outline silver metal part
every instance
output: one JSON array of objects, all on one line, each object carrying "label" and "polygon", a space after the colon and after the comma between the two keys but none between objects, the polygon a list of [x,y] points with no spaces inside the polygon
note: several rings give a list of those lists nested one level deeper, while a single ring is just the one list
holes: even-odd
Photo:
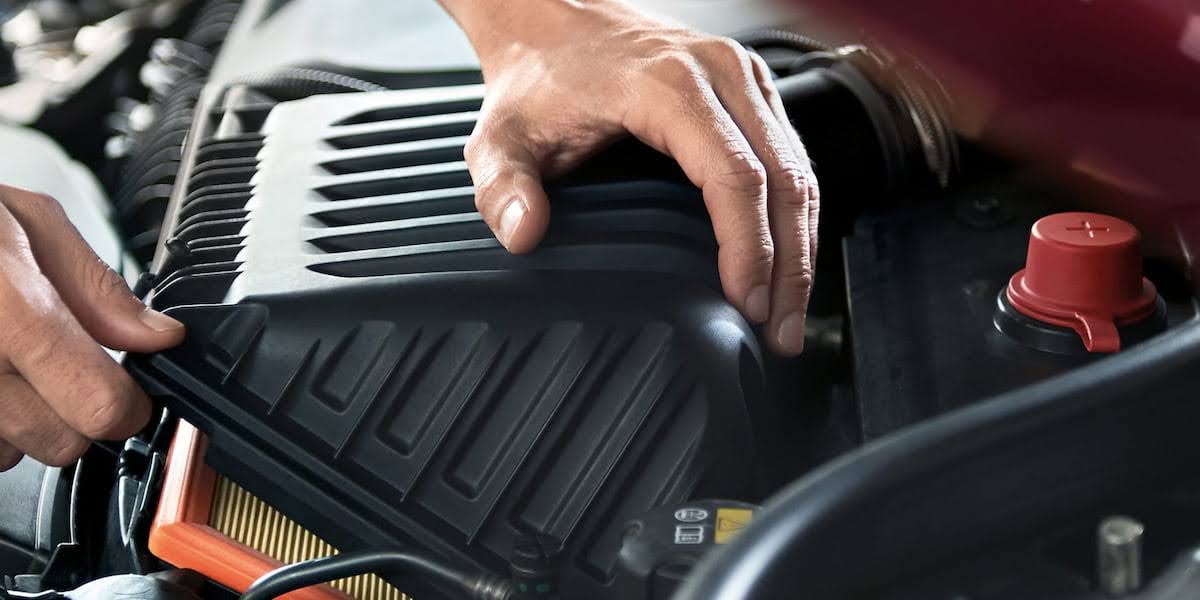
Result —
[{"label": "silver metal part", "polygon": [[1141,548],[1144,526],[1139,522],[1127,516],[1111,516],[1101,522],[1097,531],[1097,571],[1100,590],[1112,596],[1123,596],[1137,591],[1141,586]]}]

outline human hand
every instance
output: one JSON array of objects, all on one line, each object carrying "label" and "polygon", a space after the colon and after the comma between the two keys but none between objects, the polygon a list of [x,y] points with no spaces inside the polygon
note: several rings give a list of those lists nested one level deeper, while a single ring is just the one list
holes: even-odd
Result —
[{"label": "human hand", "polygon": [[151,403],[129,376],[100,346],[140,352],[154,352],[180,343],[185,329],[178,321],[145,307],[130,291],[122,278],[94,254],[54,199],[24,190],[0,185],[0,313],[5,317],[0,332],[0,471],[13,467],[26,454],[48,465],[63,466],[75,461],[95,439],[124,439],[142,428],[151,416]]},{"label": "human hand", "polygon": [[766,322],[770,347],[782,354],[800,353],[817,249],[818,191],[806,151],[788,119],[765,62],[730,39],[711,36],[654,20],[618,0],[532,0],[498,3],[469,0],[442,0],[476,47],[487,86],[481,116],[464,154],[475,186],[477,207],[502,244],[514,253],[530,252],[545,234],[550,210],[541,178],[561,174],[627,133],[677,160],[689,179],[702,190],[719,246],[719,273],[726,296],[751,322]]}]

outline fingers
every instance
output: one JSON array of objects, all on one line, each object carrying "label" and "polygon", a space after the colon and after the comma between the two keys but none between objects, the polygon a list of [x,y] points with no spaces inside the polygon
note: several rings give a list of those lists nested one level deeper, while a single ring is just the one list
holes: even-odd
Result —
[{"label": "fingers", "polygon": [[810,263],[816,268],[818,252],[820,200],[820,192],[817,178],[813,172],[811,162],[807,157],[807,153],[798,133],[792,125],[772,77],[770,68],[758,54],[749,53],[756,79],[766,101],[772,112],[782,125],[784,130],[793,141],[793,147],[799,150],[807,167],[807,190],[808,200],[807,204],[809,221]]},{"label": "fingers", "polygon": [[533,250],[545,234],[550,214],[549,203],[541,181],[539,164],[526,146],[522,129],[511,121],[505,122],[486,108],[464,151],[465,157],[475,189],[476,207],[499,241],[511,252],[519,254]]},{"label": "fingers", "polygon": [[[127,374],[87,333],[64,304],[51,282],[40,272],[29,251],[31,245],[17,221],[7,209],[0,205],[0,312],[6,319],[5,327],[0,329],[0,360],[5,367],[2,372],[25,381],[29,390],[9,378],[0,395],[11,393],[3,402],[14,403],[2,414],[26,414],[25,420],[16,423],[61,433],[47,447],[22,432],[26,429],[0,433],[7,443],[27,453],[57,461],[82,450],[62,433],[62,424],[85,439],[122,439],[137,432],[149,418],[151,408],[148,400]],[[45,405],[57,418],[39,409],[37,405]],[[25,413],[14,412],[24,407]]]},{"label": "fingers", "polygon": [[[82,455],[89,445],[89,440],[70,428],[45,402],[21,376],[13,373],[0,374],[0,412],[5,416],[0,422],[0,438],[7,441],[11,450],[19,457],[22,451],[42,463],[53,466],[66,466]],[[4,453],[0,448],[0,465],[3,464]]]},{"label": "fingers", "polygon": [[[810,210],[811,171],[806,153],[782,109],[767,71],[763,80],[748,52],[731,40],[721,38],[709,41],[705,51],[710,62],[724,67],[712,77],[714,89],[765,168],[768,212],[775,253],[773,260],[771,306],[766,337],[774,351],[784,354],[799,354],[803,348],[807,307],[813,282],[814,262],[815,219]],[[770,105],[768,95],[778,103],[778,114]]]},{"label": "fingers", "polygon": [[9,470],[16,466],[23,458],[24,454],[11,445],[0,439],[0,473]]},{"label": "fingers", "polygon": [[733,119],[721,104],[713,90],[702,84],[698,64],[672,56],[646,70],[654,78],[633,101],[638,110],[629,112],[624,125],[633,135],[676,160],[693,183],[702,189],[719,247],[719,273],[727,297],[750,321],[761,322],[769,317],[774,249],[767,210],[767,175],[763,164]]},{"label": "fingers", "polygon": [[149,420],[150,402],[124,370],[87,334],[57,297],[48,281],[37,272],[16,272],[23,290],[15,295],[10,288],[3,303],[3,310],[19,327],[4,336],[2,346],[13,366],[45,402],[72,429],[90,439],[123,439],[135,433]]},{"label": "fingers", "polygon": [[152,352],[176,345],[183,339],[184,328],[178,321],[145,307],[130,291],[123,278],[98,258],[69,220],[59,204],[49,197],[20,189],[0,186],[0,198],[27,237],[30,249],[40,270],[81,325],[95,340],[111,348],[141,352]]}]

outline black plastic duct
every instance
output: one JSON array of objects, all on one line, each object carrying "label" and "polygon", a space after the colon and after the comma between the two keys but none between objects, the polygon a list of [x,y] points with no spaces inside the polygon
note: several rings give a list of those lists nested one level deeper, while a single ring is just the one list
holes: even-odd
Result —
[{"label": "black plastic duct", "polygon": [[1194,476],[1200,449],[1197,433],[1200,411],[1196,390],[1196,365],[1200,363],[1200,322],[1194,320],[1151,341],[1063,376],[946,415],[876,441],[794,483],[772,499],[748,529],[731,544],[705,559],[675,600],[867,597],[893,582],[987,544],[1011,540],[1157,484]]}]

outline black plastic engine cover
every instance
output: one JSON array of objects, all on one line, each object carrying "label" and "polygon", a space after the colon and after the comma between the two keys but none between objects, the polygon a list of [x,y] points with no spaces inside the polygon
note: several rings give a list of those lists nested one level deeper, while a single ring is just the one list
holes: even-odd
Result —
[{"label": "black plastic engine cover", "polygon": [[[697,497],[755,498],[759,430],[768,420],[760,349],[750,329],[719,292],[711,228],[696,190],[663,180],[562,187],[551,192],[554,211],[550,233],[538,252],[516,258],[501,248],[473,208],[472,188],[461,157],[483,90],[466,87],[322,96],[274,105],[239,87],[216,96],[198,113],[165,229],[172,232],[158,250],[152,305],[187,324],[187,340],[177,349],[129,360],[129,367],[150,392],[210,435],[209,463],[341,549],[417,545],[456,561],[504,572],[516,536],[535,533],[563,542],[563,597],[603,597],[616,565],[622,522],[653,507]],[[420,598],[440,596],[421,582],[397,578],[396,585]]]}]

